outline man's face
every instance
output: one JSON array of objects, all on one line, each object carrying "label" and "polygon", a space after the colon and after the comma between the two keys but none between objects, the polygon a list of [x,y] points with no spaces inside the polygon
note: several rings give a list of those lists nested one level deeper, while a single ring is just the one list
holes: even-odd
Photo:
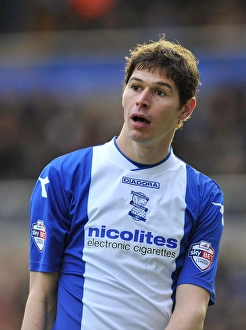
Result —
[{"label": "man's face", "polygon": [[178,90],[173,80],[165,76],[165,71],[158,68],[154,70],[154,72],[147,69],[140,70],[136,69],[134,70],[124,91],[122,102],[124,109],[124,118],[128,136],[134,141],[147,146],[157,146],[165,142],[171,141],[179,119],[184,119],[181,114],[180,103]]}]

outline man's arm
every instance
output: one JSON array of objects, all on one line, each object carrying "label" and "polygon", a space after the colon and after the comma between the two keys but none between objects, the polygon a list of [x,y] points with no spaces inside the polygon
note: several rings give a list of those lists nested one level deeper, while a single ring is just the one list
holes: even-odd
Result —
[{"label": "man's arm", "polygon": [[57,289],[59,272],[49,273],[34,272],[30,272],[30,290],[26,305],[25,313],[21,330],[51,330],[56,316],[57,296]]},{"label": "man's arm", "polygon": [[210,296],[209,292],[203,288],[198,286],[187,284],[182,284],[177,287],[176,298],[176,303],[174,311],[172,315],[169,323],[165,330],[204,330],[204,322],[207,310],[209,300]]}]

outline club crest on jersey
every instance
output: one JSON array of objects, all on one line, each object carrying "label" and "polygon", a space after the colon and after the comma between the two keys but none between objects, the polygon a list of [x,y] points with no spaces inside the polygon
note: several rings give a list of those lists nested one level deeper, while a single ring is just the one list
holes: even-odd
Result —
[{"label": "club crest on jersey", "polygon": [[147,203],[149,199],[146,195],[140,192],[131,191],[132,197],[132,199],[130,203],[133,207],[128,214],[136,221],[142,221],[146,222],[146,218],[145,217],[148,210],[145,206]]},{"label": "club crest on jersey", "polygon": [[44,249],[44,247],[46,239],[46,228],[43,220],[38,220],[38,221],[32,224],[31,232],[31,236],[36,246],[41,253]]},{"label": "club crest on jersey", "polygon": [[211,265],[213,261],[215,252],[210,243],[205,241],[200,241],[202,242],[196,243],[191,245],[189,252],[189,257],[190,257],[197,268],[202,271],[206,271]]}]

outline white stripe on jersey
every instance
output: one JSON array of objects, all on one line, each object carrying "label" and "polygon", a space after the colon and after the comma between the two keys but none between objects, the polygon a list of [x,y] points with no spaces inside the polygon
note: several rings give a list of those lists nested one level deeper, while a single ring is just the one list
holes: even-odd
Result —
[{"label": "white stripe on jersey", "polygon": [[[88,214],[89,220],[85,228],[85,245],[83,253],[83,258],[86,263],[83,299],[83,306],[82,330],[90,330],[93,323],[93,329],[151,329],[162,330],[167,325],[172,309],[172,274],[176,267],[175,260],[179,253],[179,243],[183,236],[185,203],[186,172],[184,163],[178,162],[173,154],[162,164],[156,167],[135,171],[136,167],[122,156],[116,148],[112,148],[112,143],[103,147],[94,147],[90,190],[88,204]],[[158,190],[145,183],[149,181],[159,183]],[[123,183],[125,177],[130,178],[135,185]],[[119,315],[121,315],[123,327],[120,326]]]}]

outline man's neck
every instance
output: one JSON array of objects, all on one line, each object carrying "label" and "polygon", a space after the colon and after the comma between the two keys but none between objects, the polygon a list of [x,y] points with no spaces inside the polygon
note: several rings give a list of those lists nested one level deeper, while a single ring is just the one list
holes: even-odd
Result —
[{"label": "man's neck", "polygon": [[164,145],[163,144],[159,145],[156,143],[150,144],[139,142],[133,141],[129,136],[122,132],[121,132],[119,136],[116,141],[116,143],[121,152],[128,158],[134,162],[145,165],[152,165],[156,164],[160,162],[166,158],[170,151],[170,144]]}]

